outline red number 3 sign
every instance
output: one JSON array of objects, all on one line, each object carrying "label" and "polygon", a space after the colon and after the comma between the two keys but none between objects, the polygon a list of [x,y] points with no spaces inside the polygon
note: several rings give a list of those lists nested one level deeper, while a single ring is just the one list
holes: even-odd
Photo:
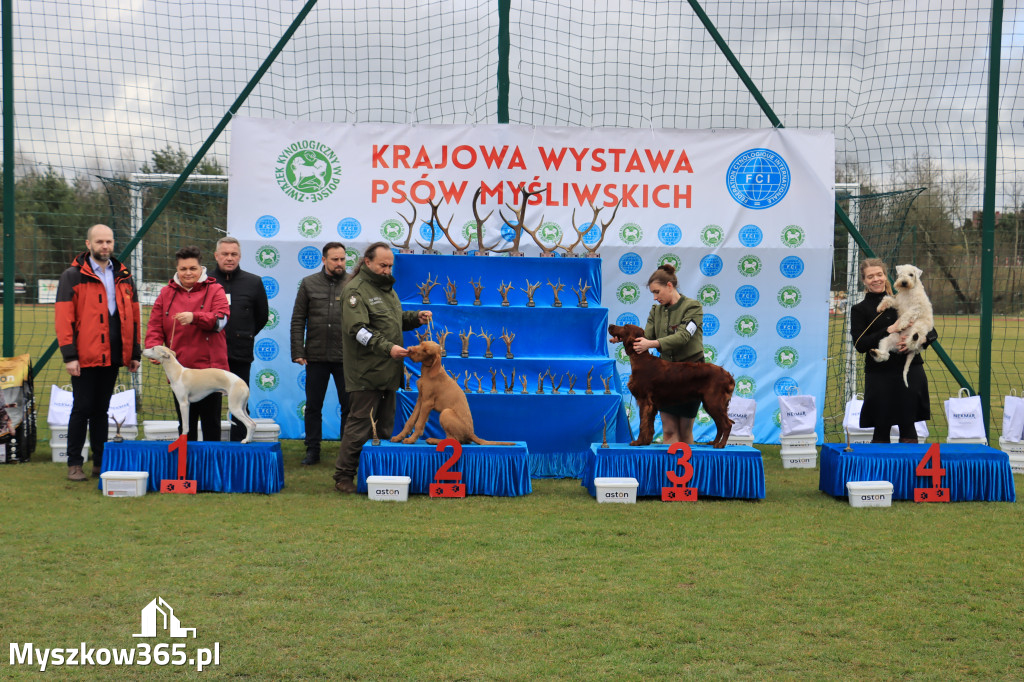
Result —
[{"label": "red number 3 sign", "polygon": [[683,455],[678,458],[677,463],[683,467],[683,475],[679,476],[672,470],[666,471],[666,475],[672,486],[662,488],[661,501],[694,501],[698,499],[697,488],[686,487],[693,477],[694,473],[690,459],[692,455],[692,451],[688,443],[678,442],[672,444],[668,451],[671,456],[682,449]]}]

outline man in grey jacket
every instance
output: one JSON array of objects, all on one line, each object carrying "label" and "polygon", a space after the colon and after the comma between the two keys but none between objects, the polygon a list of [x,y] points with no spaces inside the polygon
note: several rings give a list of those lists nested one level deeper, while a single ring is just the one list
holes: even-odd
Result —
[{"label": "man in grey jacket", "polygon": [[322,409],[329,381],[333,377],[342,412],[339,439],[344,432],[345,422],[349,409],[343,371],[343,362],[341,314],[341,294],[346,278],[346,249],[340,242],[329,242],[322,249],[323,270],[302,280],[295,300],[290,329],[292,361],[306,367],[305,391],[306,401],[304,413],[306,453],[302,465],[314,465],[319,463],[322,437]]}]

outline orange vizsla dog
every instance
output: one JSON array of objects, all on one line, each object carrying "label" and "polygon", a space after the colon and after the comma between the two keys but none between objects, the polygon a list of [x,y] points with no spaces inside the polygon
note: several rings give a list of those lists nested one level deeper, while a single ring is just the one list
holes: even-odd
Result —
[{"label": "orange vizsla dog", "polygon": [[721,367],[710,363],[682,362],[668,362],[647,352],[636,353],[633,346],[636,339],[644,336],[644,330],[634,325],[609,325],[609,333],[613,342],[621,342],[631,364],[632,374],[627,386],[636,400],[640,413],[640,436],[629,445],[648,445],[653,441],[655,416],[660,406],[700,399],[709,415],[714,420],[717,432],[712,444],[714,448],[724,448],[729,436],[733,422],[728,415],[728,407],[735,384],[732,375]]},{"label": "orange vizsla dog", "polygon": [[[418,397],[413,412],[400,433],[391,438],[392,442],[414,443],[422,434],[431,411],[438,411],[440,424],[447,438],[451,438],[462,444],[473,443],[483,445],[515,445],[510,442],[494,442],[480,439],[474,433],[472,415],[463,389],[446,373],[441,361],[439,344],[425,339],[419,345],[408,347],[408,357],[414,361],[422,364],[421,378],[417,381]],[[427,444],[437,444],[441,439],[427,438]]]}]

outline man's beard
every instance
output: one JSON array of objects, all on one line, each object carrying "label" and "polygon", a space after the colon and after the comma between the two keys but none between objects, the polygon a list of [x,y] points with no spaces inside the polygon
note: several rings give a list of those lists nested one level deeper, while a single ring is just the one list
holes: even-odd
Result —
[{"label": "man's beard", "polygon": [[98,262],[105,262],[110,260],[110,255],[108,254],[100,253],[94,250],[90,250],[92,258]]}]

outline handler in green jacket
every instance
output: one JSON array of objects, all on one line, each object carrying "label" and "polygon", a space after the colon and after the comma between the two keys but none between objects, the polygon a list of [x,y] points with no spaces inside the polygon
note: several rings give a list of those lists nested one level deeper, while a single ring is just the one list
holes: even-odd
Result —
[{"label": "handler in green jacket", "polygon": [[396,409],[396,391],[400,388],[403,375],[403,359],[409,353],[402,345],[402,332],[416,328],[428,322],[432,315],[431,311],[402,311],[400,301],[393,289],[395,281],[391,273],[395,256],[385,242],[377,242],[367,248],[360,263],[342,291],[342,343],[345,386],[349,394],[349,408],[334,476],[336,491],[354,494],[357,490],[354,480],[362,447],[372,435],[371,412],[380,439],[388,439],[392,434]]},{"label": "handler in green jacket", "polygon": [[[659,349],[662,358],[671,362],[704,362],[702,322],[703,310],[700,302],[682,295],[677,289],[678,282],[673,265],[666,264],[659,267],[649,278],[648,286],[656,302],[652,307],[645,329],[645,338],[635,340],[634,349],[638,352],[646,352],[653,347]],[[663,442],[669,444],[680,441],[693,445],[693,424],[700,405],[700,400],[661,406],[660,413],[663,430]]]}]

